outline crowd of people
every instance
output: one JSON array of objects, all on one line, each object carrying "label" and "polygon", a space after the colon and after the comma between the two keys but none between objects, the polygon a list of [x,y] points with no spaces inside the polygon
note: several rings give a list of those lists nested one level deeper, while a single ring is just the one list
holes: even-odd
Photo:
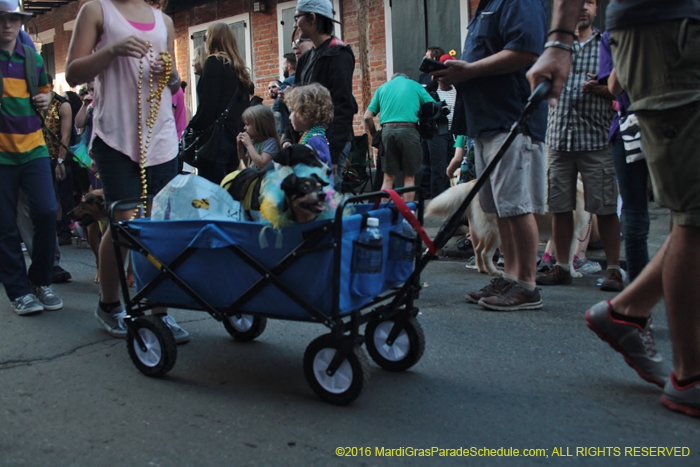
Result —
[{"label": "crowd of people", "polygon": [[[481,290],[468,292],[467,300],[493,311],[533,310],[544,306],[539,287],[571,283],[571,273],[585,264],[585,250],[572,250],[578,179],[583,183],[585,210],[594,215],[608,265],[600,289],[623,293],[586,311],[586,324],[619,352],[643,379],[663,387],[662,402],[673,410],[700,417],[700,327],[696,293],[690,281],[698,277],[698,222],[693,129],[698,116],[697,46],[688,39],[697,36],[700,13],[696,0],[680,1],[661,7],[650,0],[614,0],[608,9],[606,33],[593,27],[599,0],[555,1],[550,30],[545,0],[481,0],[473,16],[460,60],[433,46],[425,54],[447,66],[413,81],[399,72],[377,89],[363,117],[367,131],[381,146],[382,188],[393,188],[400,173],[405,185],[421,184],[428,199],[444,192],[458,167],[462,183],[483,173],[522,111],[532,88],[543,79],[554,80],[550,101],[536,109],[480,192],[482,210],[496,215],[504,264],[504,272]],[[220,22],[208,26],[205,41],[192,56],[198,106],[193,116],[184,103],[184,85],[174,64],[174,25],[156,0],[98,0],[84,4],[77,17],[66,65],[66,79],[70,85],[83,85],[77,93],[55,94],[42,61],[21,26],[30,15],[11,0],[0,2],[0,24],[10,32],[0,37],[0,70],[4,76],[28,82],[25,90],[15,86],[4,91],[18,102],[0,120],[10,130],[6,147],[0,148],[0,278],[15,311],[21,315],[59,309],[64,305],[50,284],[71,279],[61,267],[59,246],[72,242],[68,213],[89,188],[102,188],[106,203],[154,195],[179,173],[195,170],[178,160],[178,142],[187,128],[202,133],[224,115],[225,133],[207,159],[197,160],[196,173],[218,185],[227,174],[246,167],[264,168],[285,145],[299,143],[311,146],[340,183],[347,158],[354,145],[353,117],[359,109],[351,88],[356,59],[351,47],[334,35],[334,14],[330,0],[299,0],[295,9],[292,53],[282,56],[283,78],[266,83],[272,107],[263,105],[230,26]],[[94,316],[111,336],[126,337],[125,311],[119,299],[118,262],[107,227],[99,251],[100,294]],[[646,243],[649,226],[646,183],[650,172],[656,202],[673,212],[673,229],[660,252],[649,262]],[[665,297],[674,352],[673,367],[656,352],[652,336],[651,309]],[[422,107],[438,100],[446,103],[447,130],[421,139],[418,122]],[[534,214],[553,213],[553,239],[544,259],[551,267],[538,275],[538,230]],[[620,263],[620,221],[618,215],[618,185],[623,203],[625,248],[631,284],[625,288]],[[161,307],[152,313],[170,327],[178,344],[190,337]],[[133,218],[139,209],[135,202],[114,212],[117,221]],[[643,151],[621,138],[631,127],[642,135]],[[82,165],[71,156],[82,143],[93,162]],[[33,262],[27,272],[21,247],[23,241]],[[36,65],[36,74],[30,66],[11,68],[10,61]]]}]

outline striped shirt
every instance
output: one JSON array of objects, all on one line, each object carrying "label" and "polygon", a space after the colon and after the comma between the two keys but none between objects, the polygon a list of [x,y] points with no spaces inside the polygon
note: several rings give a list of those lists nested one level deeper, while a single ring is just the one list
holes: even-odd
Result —
[{"label": "striped shirt", "polygon": [[595,151],[605,149],[608,145],[608,133],[614,113],[612,109],[612,101],[597,95],[588,93],[582,93],[582,87],[585,82],[590,80],[588,73],[597,75],[598,69],[601,34],[595,28],[593,34],[582,44],[574,40],[575,52],[572,56],[571,69],[566,83],[562,91],[556,108],[550,108],[545,143],[554,150],[571,152],[580,151]]},{"label": "striped shirt", "polygon": [[[8,51],[0,50],[0,71],[3,77],[4,91],[0,101],[0,164],[9,165],[20,165],[35,159],[49,156],[44,139],[41,127],[41,119],[36,113],[32,104],[25,77],[24,61],[25,57],[24,50],[18,39],[14,52],[11,56]],[[41,56],[37,54],[37,73],[40,93],[48,93],[50,89]]]}]

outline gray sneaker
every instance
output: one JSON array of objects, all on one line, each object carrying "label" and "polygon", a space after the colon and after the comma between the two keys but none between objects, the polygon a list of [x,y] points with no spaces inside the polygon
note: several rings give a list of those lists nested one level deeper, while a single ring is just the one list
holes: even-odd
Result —
[{"label": "gray sneaker", "polygon": [[38,313],[44,310],[44,306],[40,303],[35,295],[30,293],[19,297],[12,302],[12,306],[14,311],[19,315],[28,315]]},{"label": "gray sneaker", "polygon": [[476,270],[478,269],[476,264],[476,260],[475,256],[471,256],[467,262],[465,266],[466,268]]},{"label": "gray sneaker", "polygon": [[108,333],[114,337],[121,338],[126,338],[127,334],[127,329],[124,320],[127,313],[121,305],[113,310],[113,312],[106,312],[101,309],[98,302],[95,314],[96,319],[104,328]]},{"label": "gray sneaker", "polygon": [[587,326],[603,340],[609,343],[611,347],[622,354],[627,364],[631,367],[645,380],[661,387],[665,385],[672,370],[671,365],[657,352],[651,329],[651,319],[648,320],[647,326],[643,329],[637,325],[613,319],[610,313],[610,300],[598,303],[586,311],[585,318]]},{"label": "gray sneaker", "polygon": [[700,382],[695,383],[683,388],[679,387],[673,373],[664,387],[663,393],[661,397],[661,402],[670,409],[694,417],[700,417]]},{"label": "gray sneaker", "polygon": [[49,311],[53,311],[61,309],[63,307],[63,303],[61,299],[54,291],[51,286],[40,286],[32,285],[32,289],[38,300],[43,306],[44,310]]},{"label": "gray sneaker", "polygon": [[165,315],[160,315],[161,319],[171,330],[175,339],[176,344],[181,344],[189,341],[190,337],[189,333],[179,326],[171,315]]}]

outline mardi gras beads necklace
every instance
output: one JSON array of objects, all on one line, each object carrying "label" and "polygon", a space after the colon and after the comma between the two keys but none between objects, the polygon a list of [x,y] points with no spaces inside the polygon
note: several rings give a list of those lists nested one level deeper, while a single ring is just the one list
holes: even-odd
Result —
[{"label": "mardi gras beads necklace", "polygon": [[302,137],[300,139],[299,144],[305,145],[311,137],[319,135],[323,135],[325,138],[325,130],[321,124],[310,129],[303,133]]},{"label": "mardi gras beads necklace", "polygon": [[[138,87],[138,134],[139,141],[141,183],[142,189],[141,197],[145,199],[147,195],[146,161],[150,139],[152,134],[152,130],[157,118],[163,91],[167,84],[167,81],[172,69],[172,60],[169,52],[161,52],[160,57],[165,64],[165,69],[163,74],[156,77],[154,82],[154,76],[153,69],[155,65],[155,56],[153,46],[150,42],[147,43],[149,50],[146,56],[141,58],[140,61]],[[144,135],[144,130],[142,126],[142,97],[143,75],[144,58],[148,60],[150,65],[148,90],[149,94],[146,100],[149,107],[149,114],[146,120],[146,125],[148,129],[147,134]],[[141,207],[144,215],[147,207],[145,200]],[[132,218],[136,218],[138,215],[138,209],[134,214]]]}]

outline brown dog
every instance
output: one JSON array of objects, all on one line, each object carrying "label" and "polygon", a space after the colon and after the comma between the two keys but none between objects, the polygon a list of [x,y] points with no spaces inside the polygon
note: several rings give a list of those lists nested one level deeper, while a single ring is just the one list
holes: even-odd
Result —
[{"label": "brown dog", "polygon": [[[500,245],[501,241],[497,224],[497,218],[495,214],[485,213],[482,209],[477,195],[470,204],[463,216],[463,220],[468,223],[474,247],[476,264],[479,272],[491,275],[501,275],[502,271],[497,270],[492,261],[494,252]],[[472,181],[452,187],[433,199],[427,207],[426,215],[447,218],[457,209],[467,197],[476,183],[476,179]],[[578,233],[588,224],[591,215],[584,210],[583,183],[579,180],[577,185],[576,206],[574,213],[574,234],[572,239],[568,261],[571,266],[571,277],[581,277],[580,273],[574,270],[573,261]],[[540,241],[545,242],[552,238],[552,213],[547,213],[543,215],[535,215]]]},{"label": "brown dog", "polygon": [[[108,224],[108,214],[102,189],[98,189],[87,193],[83,197],[80,203],[68,213],[70,218],[75,221],[86,230],[88,243],[95,256],[97,270],[94,282],[99,284],[99,247],[104,226]],[[131,288],[134,284],[133,272],[131,262],[129,260],[127,271],[127,283]]]}]

